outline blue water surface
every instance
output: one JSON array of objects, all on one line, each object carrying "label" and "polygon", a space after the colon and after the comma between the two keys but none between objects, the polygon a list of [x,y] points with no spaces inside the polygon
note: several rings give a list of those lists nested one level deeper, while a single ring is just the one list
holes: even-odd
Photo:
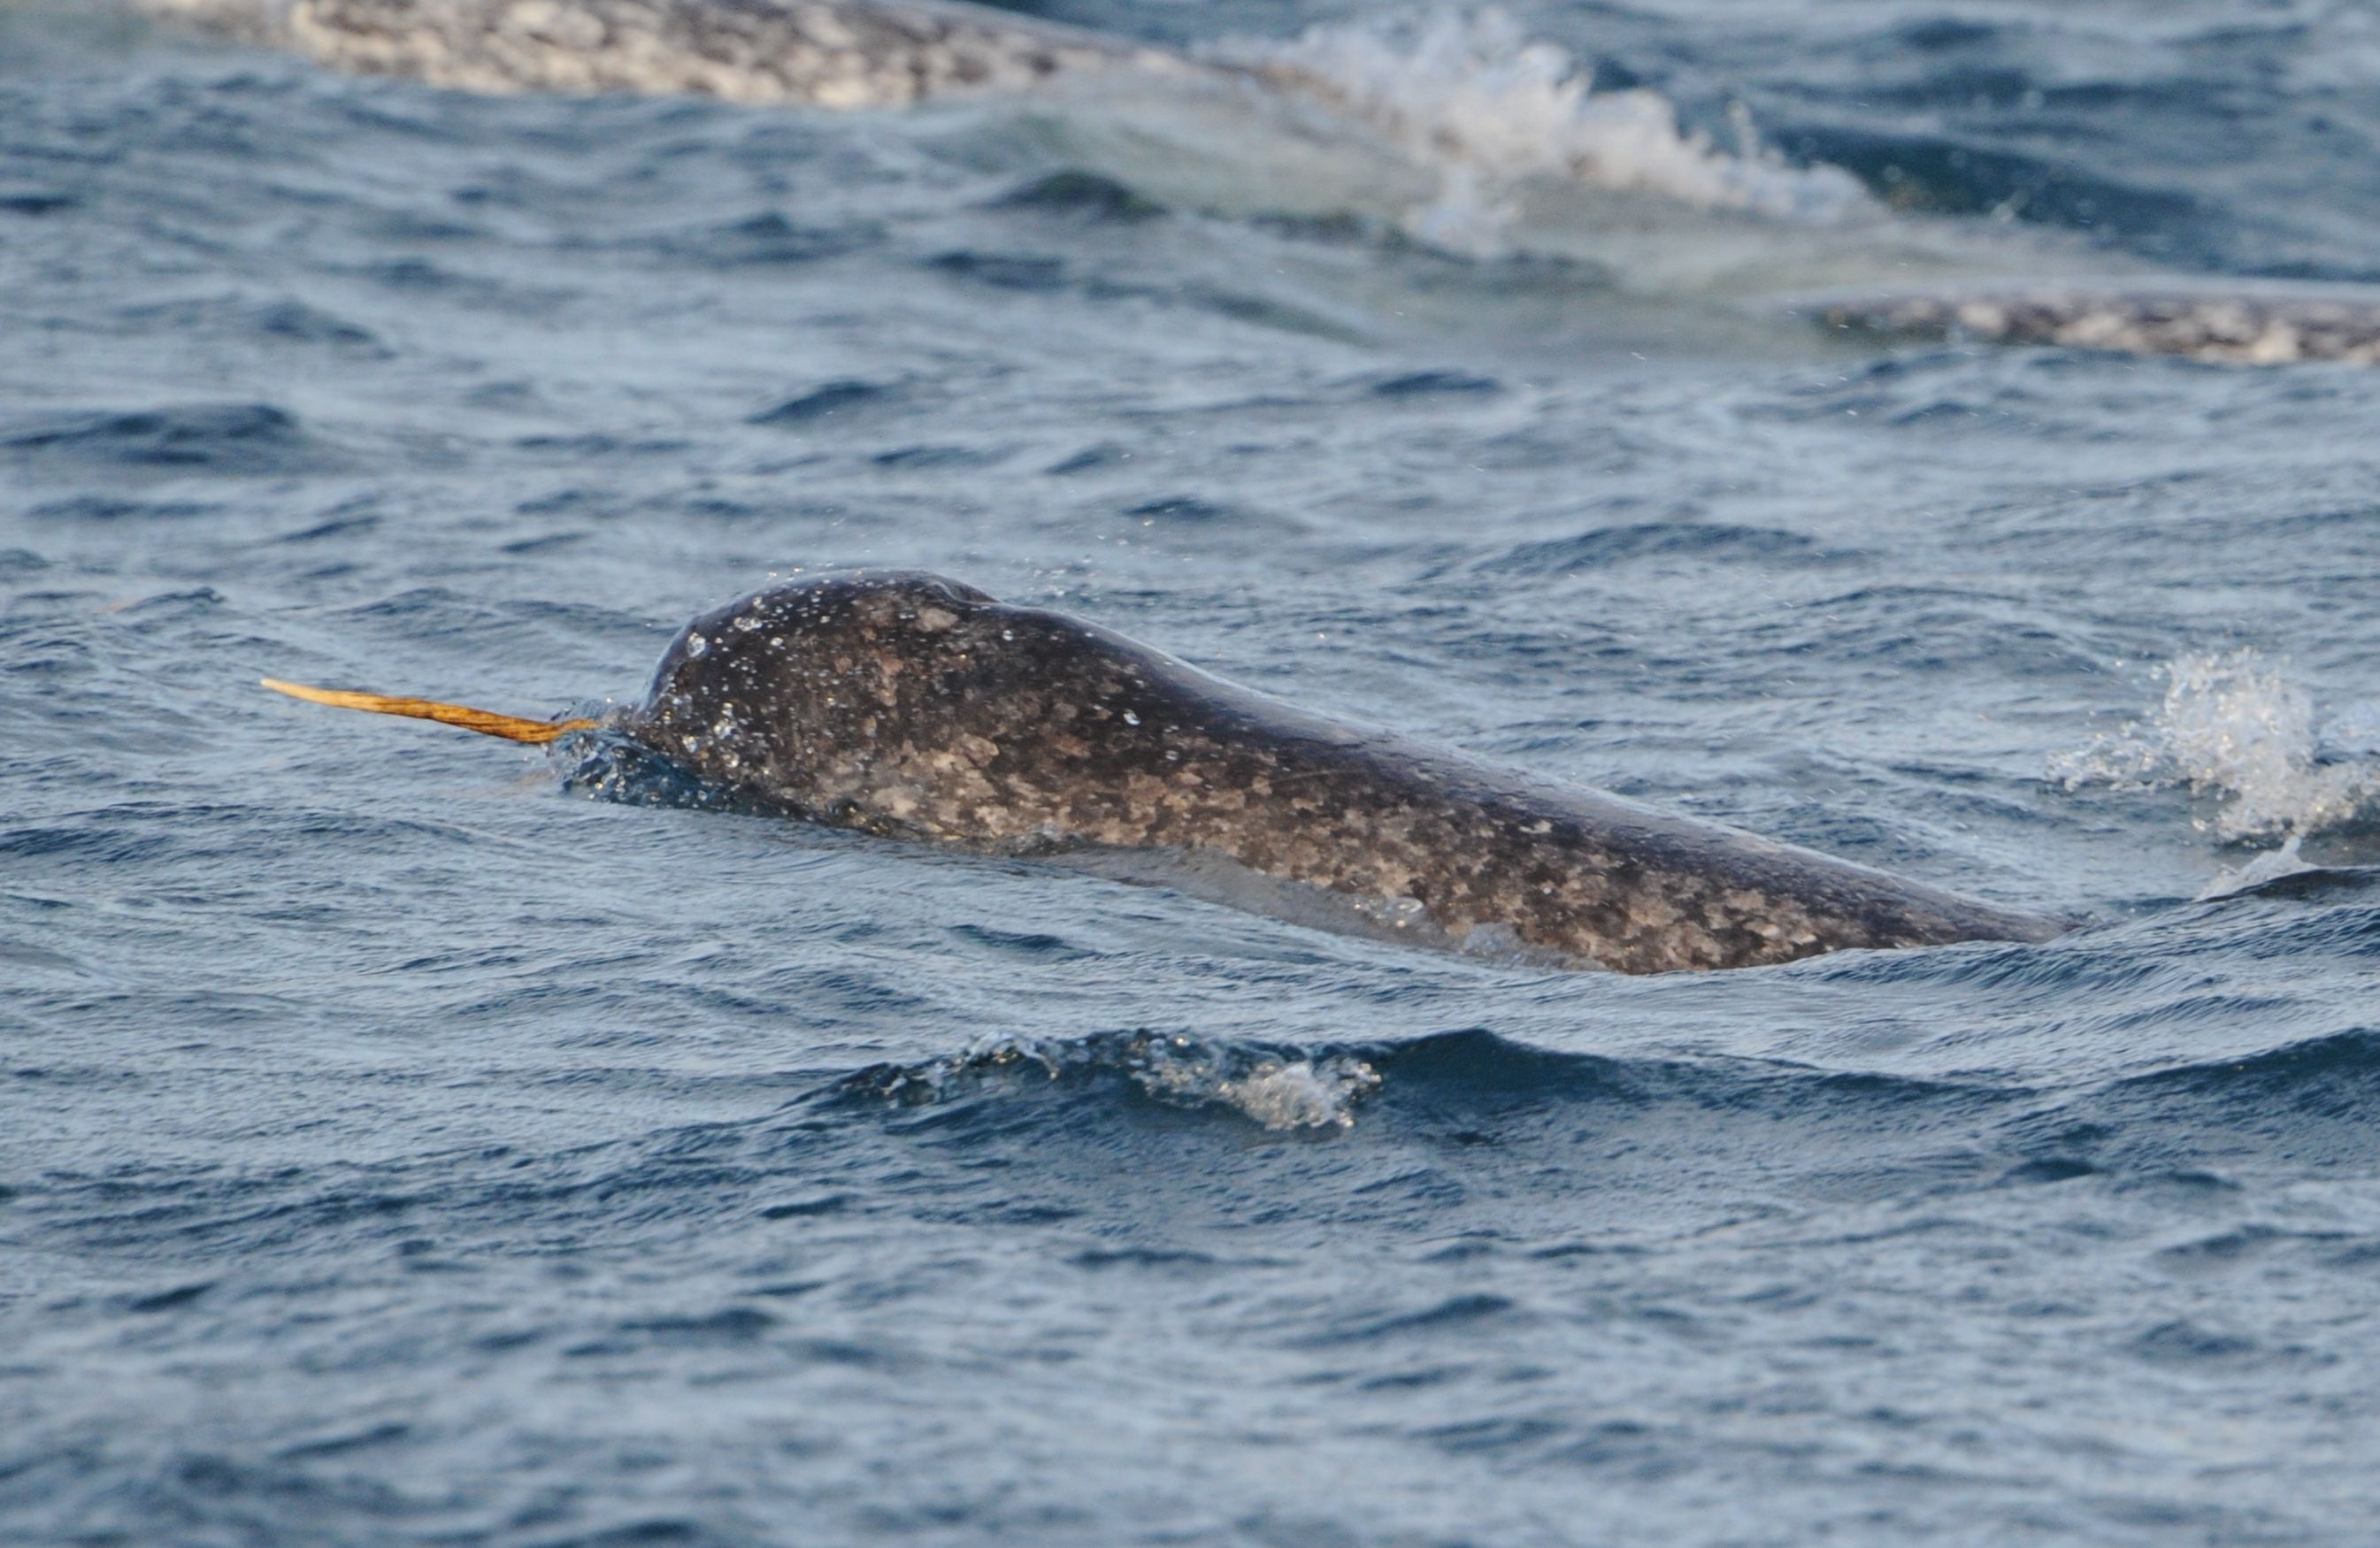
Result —
[{"label": "blue water surface", "polygon": [[[1845,228],[1544,193],[1441,241],[1324,135],[1298,165],[1230,115],[1056,99],[848,115],[671,100],[468,97],[174,38],[58,5],[0,10],[0,1538],[18,1543],[2359,1543],[2380,1518],[2380,893],[2350,868],[2380,861],[2357,736],[2380,620],[2380,373],[1834,339],[1739,301],[1769,252],[1812,284],[1888,277],[1921,246],[1963,264],[2380,280],[2380,30],[2351,6],[1669,1],[1630,10],[1551,0],[1511,14],[1613,91],[1655,90],[1715,146],[1748,120],[1782,166],[1847,168],[1880,213]],[[2090,925],[2053,944],[1842,955],[1779,969],[1636,980],[1399,947],[1075,870],[930,852],[717,810],[548,754],[270,697],[261,674],[545,712],[632,699],[683,621],[776,574],[855,563],[916,565],[1092,618],[1294,701]],[[2277,737],[2273,768],[2173,764],[2159,786],[2052,776],[2161,706],[2160,663],[2247,649],[2264,665],[2213,712]],[[1379,23],[1367,6],[1069,3],[1045,14],[1172,43]],[[2333,870],[2193,900],[2285,836]]]}]

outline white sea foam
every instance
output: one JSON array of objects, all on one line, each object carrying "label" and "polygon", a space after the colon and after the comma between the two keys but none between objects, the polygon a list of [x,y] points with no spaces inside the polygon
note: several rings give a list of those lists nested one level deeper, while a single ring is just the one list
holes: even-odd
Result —
[{"label": "white sea foam", "polygon": [[1012,1038],[990,1039],[956,1057],[906,1069],[868,1073],[863,1088],[904,1103],[930,1103],[1022,1071],[1037,1071],[1054,1081],[1104,1073],[1124,1075],[1147,1095],[1174,1107],[1226,1107],[1274,1131],[1352,1128],[1355,1105],[1378,1088],[1382,1077],[1366,1060],[1346,1055],[1293,1058],[1227,1043],[1212,1043],[1181,1034],[1134,1033],[1053,1042]]},{"label": "white sea foam", "polygon": [[1439,199],[1412,212],[1406,224],[1417,236],[1456,248],[1494,246],[1515,215],[1519,183],[1553,175],[1599,189],[1653,194],[1700,209],[1742,211],[1781,219],[1819,223],[1876,209],[1853,175],[1834,166],[1795,167],[1759,142],[1746,114],[1737,110],[1732,152],[1681,127],[1673,103],[1652,90],[1594,91],[1591,70],[1554,42],[1529,40],[1499,10],[1444,14],[1398,22],[1368,20],[1318,26],[1286,42],[1232,45],[1218,52],[1226,59],[1305,89],[1388,138],[1442,175]]},{"label": "white sea foam", "polygon": [[1228,1068],[1229,1061],[1184,1039],[1167,1039],[1154,1044],[1153,1056],[1139,1062],[1133,1074],[1149,1094],[1191,1105],[1216,1103],[1234,1108],[1270,1131],[1352,1127],[1354,1103],[1378,1087],[1381,1078],[1367,1062],[1342,1056],[1285,1060],[1264,1057],[1236,1070]]},{"label": "white sea foam", "polygon": [[2123,788],[2182,786],[2220,804],[2197,824],[2232,841],[2290,840],[2352,819],[2380,798],[2380,707],[2361,704],[2325,714],[2308,693],[2251,648],[2184,656],[2159,669],[2167,688],[2155,711],[2079,751],[2051,759],[2049,774],[2070,790],[2094,783]]}]

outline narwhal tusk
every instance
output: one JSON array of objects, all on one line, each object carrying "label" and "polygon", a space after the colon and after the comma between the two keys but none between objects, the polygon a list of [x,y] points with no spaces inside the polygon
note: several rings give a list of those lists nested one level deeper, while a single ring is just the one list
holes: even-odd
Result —
[{"label": "narwhal tusk", "polygon": [[463,706],[415,698],[325,689],[268,678],[259,680],[263,687],[301,699],[334,707],[382,714],[423,719],[515,742],[540,744],[551,743],[569,732],[592,728],[601,722],[589,719],[546,721],[504,715]]}]

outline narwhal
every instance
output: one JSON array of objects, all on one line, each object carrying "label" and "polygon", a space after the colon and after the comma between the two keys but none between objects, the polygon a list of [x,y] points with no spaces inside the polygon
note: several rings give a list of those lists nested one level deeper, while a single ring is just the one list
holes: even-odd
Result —
[{"label": "narwhal", "polygon": [[138,10],[241,42],[286,49],[331,67],[359,73],[401,76],[458,90],[708,95],[746,103],[784,103],[843,109],[897,107],[961,89],[1016,89],[1064,73],[1123,65],[1166,70],[1196,68],[1181,55],[958,0],[129,0]]},{"label": "narwhal", "polygon": [[993,853],[1145,854],[1327,898],[1380,926],[1439,942],[1636,974],[1774,964],[1846,948],[1891,949],[1973,940],[2042,942],[2064,928],[2057,921],[1993,906],[1852,863],[1316,714],[1208,674],[1148,646],[1059,611],[1005,604],[973,587],[921,572],[832,572],[772,587],[695,619],[671,644],[642,702],[599,719],[537,721],[433,701],[310,688],[268,679],[265,686],[334,706],[428,719],[523,743],[549,743],[577,730],[613,732],[763,809],[842,828]]}]

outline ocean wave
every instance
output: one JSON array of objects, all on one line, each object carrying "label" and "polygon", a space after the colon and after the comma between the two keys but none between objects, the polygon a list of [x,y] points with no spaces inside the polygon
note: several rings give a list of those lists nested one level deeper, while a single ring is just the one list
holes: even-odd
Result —
[{"label": "ocean wave", "polygon": [[330,459],[291,411],[267,402],[195,403],[137,410],[43,410],[0,426],[0,454],[14,460],[86,467],[146,468],[252,476],[310,471],[329,465]]},{"label": "ocean wave", "polygon": [[939,1104],[958,1096],[1037,1081],[1075,1087],[1121,1082],[1140,1094],[1172,1107],[1231,1109],[1272,1131],[1352,1128],[1356,1105],[1378,1088],[1381,1077],[1366,1060],[1347,1053],[1303,1054],[1257,1044],[1134,1031],[1061,1040],[997,1038],[953,1056],[917,1064],[872,1066],[837,1083],[841,1094],[878,1097],[903,1106]]},{"label": "ocean wave", "polygon": [[[1439,1156],[1488,1146],[1478,1176],[1523,1176],[1543,1162],[1560,1166],[1571,1189],[1641,1167],[1781,1177],[1810,1169],[1838,1179],[1936,1179],[1953,1190],[2042,1178],[2043,1168],[2123,1178],[2191,1167],[2281,1166],[2306,1145],[2343,1157],[2369,1141],[2371,1095],[2380,1088],[2380,1035],[2329,1009],[2257,995],[2144,992],[2155,1002],[2108,1010],[2095,1030],[2070,1021],[2059,1033],[2109,1045],[2109,1056],[2019,1058],[2020,1068],[1973,1069],[1976,1046],[1921,1068],[1837,1067],[1774,1057],[1550,1046],[1480,1027],[1379,1042],[1299,1046],[1191,1033],[1113,1032],[1075,1038],[998,1038],[941,1059],[876,1065],[833,1080],[802,1105],[918,1109],[927,1132],[971,1149],[1030,1144],[1102,1148],[1106,1128],[1139,1104],[1225,1115],[1278,1133],[1349,1136],[1382,1158],[1419,1146]],[[2339,916],[2334,947],[2370,953],[2372,913],[2360,907]]]},{"label": "ocean wave", "polygon": [[2202,1170],[2222,1175],[2279,1167],[2369,1173],[2374,1148],[2375,1106],[2380,1106],[2380,1034],[2366,1026],[2319,1034],[2271,1046],[2191,1059],[2104,1084],[2011,1126],[2015,1133],[2028,1137],[2062,1136],[2065,1147],[2104,1170],[2138,1176],[2173,1170]]},{"label": "ocean wave", "polygon": [[2121,1094],[2213,1096],[2239,1105],[2276,1103],[2309,1111],[2344,1115],[2372,1112],[2375,1098],[2380,1098],[2380,1030],[2356,1028],[2255,1052],[2187,1063],[2122,1081],[2109,1090]]},{"label": "ocean wave", "polygon": [[[990,1040],[956,1055],[834,1072],[790,1070],[772,1083],[808,1089],[763,1117],[670,1125],[588,1142],[559,1128],[515,1142],[306,1167],[179,1163],[53,1167],[23,1206],[89,1251],[143,1261],[170,1254],[189,1276],[318,1250],[325,1240],[395,1243],[428,1237],[505,1239],[526,1213],[560,1232],[603,1223],[606,1235],[855,1219],[889,1207],[938,1218],[1089,1220],[1112,1208],[1136,1212],[1148,1192],[1196,1187],[1177,1165],[1185,1157],[1245,1153],[1230,1135],[1237,1123],[1284,1138],[1349,1142],[1346,1167],[1326,1173],[1296,1159],[1247,1163],[1290,1167],[1312,1205],[1417,1217],[1473,1192],[1536,1200],[1597,1197],[1614,1228],[1731,1217],[1784,1194],[1853,1197],[1912,1188],[1956,1192],[2095,1179],[2116,1189],[2218,1168],[2226,1173],[2314,1158],[2327,1167],[2368,1165],[2374,1097],[2380,1097],[2380,1034],[2362,1026],[2070,1084],[1926,1077],[1764,1059],[1605,1054],[1537,1046],[1478,1027],[1368,1045],[1304,1046],[1149,1030]],[[1119,1148],[1113,1126],[1152,1107],[1229,1121],[1204,1135],[1182,1131]],[[18,1077],[60,1091],[103,1082],[134,1089],[122,1070],[64,1064],[27,1068]],[[1113,1197],[1114,1168],[1121,1163],[1140,1191],[1138,1205]],[[1031,1179],[1009,1170],[1002,1156],[1032,1159]]]},{"label": "ocean wave", "polygon": [[1174,1107],[1230,1111],[1274,1131],[1351,1130],[1365,1105],[1392,1099],[1403,1116],[1484,1121],[1522,1111],[1634,1113],[1658,1107],[1858,1121],[1919,1106],[1991,1104],[2013,1094],[1995,1088],[1883,1073],[1835,1070],[1776,1060],[1614,1056],[1540,1047],[1484,1028],[1472,1028],[1384,1043],[1294,1047],[1260,1041],[1140,1030],[1059,1039],[1000,1036],[941,1059],[872,1066],[838,1080],[822,1094],[837,1100],[880,1101],[902,1107],[937,1107],[1050,1089],[1078,1097],[1105,1088]]}]

